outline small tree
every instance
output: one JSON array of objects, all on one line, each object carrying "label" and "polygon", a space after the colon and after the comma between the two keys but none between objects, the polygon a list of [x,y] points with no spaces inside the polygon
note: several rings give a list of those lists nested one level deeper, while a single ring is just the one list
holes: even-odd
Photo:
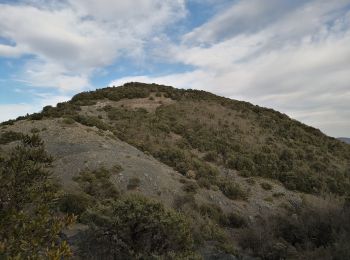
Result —
[{"label": "small tree", "polygon": [[43,258],[54,259],[58,259],[71,254],[68,244],[60,239],[59,234],[62,228],[73,222],[74,218],[65,216],[59,217],[55,210],[55,202],[58,198],[58,187],[50,181],[51,172],[48,169],[53,159],[45,152],[43,143],[37,135],[31,136],[23,136],[21,145],[14,148],[6,159],[0,159],[0,258],[31,259]]}]

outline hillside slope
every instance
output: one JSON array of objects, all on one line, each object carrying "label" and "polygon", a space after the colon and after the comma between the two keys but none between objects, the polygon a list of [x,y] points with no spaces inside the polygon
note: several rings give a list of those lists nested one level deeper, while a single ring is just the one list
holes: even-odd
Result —
[{"label": "hillside slope", "polygon": [[[142,194],[184,214],[189,220],[196,247],[201,256],[208,259],[217,259],[239,255],[253,255],[268,259],[278,259],[287,255],[295,257],[304,255],[310,259],[320,253],[319,248],[323,247],[336,252],[333,243],[339,239],[331,236],[321,244],[313,242],[308,246],[313,236],[310,230],[297,244],[292,238],[273,226],[277,225],[293,232],[300,233],[323,223],[310,223],[305,217],[312,213],[321,220],[327,215],[331,233],[339,224],[329,221],[328,216],[340,221],[343,216],[343,198],[350,194],[350,146],[323,134],[318,130],[300,123],[276,111],[221,97],[202,91],[175,89],[171,87],[138,83],[128,83],[121,87],[100,89],[92,92],[84,92],[73,97],[71,101],[59,104],[55,107],[45,107],[42,112],[2,123],[0,129],[0,155],[5,156],[21,134],[38,134],[43,140],[49,153],[55,158],[53,170],[67,194],[75,194],[94,202],[78,212],[83,216],[89,213],[94,204],[108,207],[110,196],[103,193],[113,184],[121,194]],[[269,241],[256,241],[259,232],[269,232]],[[293,214],[299,216],[297,225],[282,217]],[[275,253],[277,258],[265,256],[270,251]],[[102,180],[97,176],[104,176]]]},{"label": "hillside slope", "polygon": [[318,130],[300,123],[276,111],[221,97],[203,91],[187,90],[179,90],[169,87],[136,83],[131,83],[117,88],[107,88],[76,95],[70,102],[58,104],[57,108],[45,107],[42,113],[28,116],[32,119],[67,117],[86,125],[112,131],[115,136],[143,151],[147,151],[156,158],[174,168],[184,175],[195,175],[195,179],[212,182],[216,174],[216,167],[223,167],[236,170],[246,176],[259,176],[278,180],[290,189],[311,193],[330,192],[342,194],[349,190],[349,174],[350,148],[341,142],[323,134]]}]

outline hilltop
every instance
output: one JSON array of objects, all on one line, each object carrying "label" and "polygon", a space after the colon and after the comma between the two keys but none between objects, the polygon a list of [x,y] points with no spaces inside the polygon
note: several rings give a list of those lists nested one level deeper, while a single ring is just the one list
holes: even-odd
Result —
[{"label": "hilltop", "polygon": [[[0,155],[6,157],[9,151],[25,133],[39,135],[44,142],[47,152],[54,157],[53,171],[65,194],[60,210],[79,214],[79,225],[65,235],[73,246],[83,251],[76,250],[77,255],[85,256],[102,255],[111,250],[106,241],[93,252],[81,246],[81,234],[93,228],[105,229],[95,216],[110,217],[106,212],[111,199],[119,198],[117,203],[126,203],[124,196],[139,194],[143,199],[135,199],[138,204],[148,205],[144,197],[180,214],[188,223],[193,245],[179,245],[179,251],[189,250],[190,259],[204,258],[211,259],[235,259],[234,256],[254,256],[269,259],[308,257],[315,258],[320,255],[343,254],[348,245],[340,243],[333,233],[337,230],[346,237],[350,234],[343,230],[339,221],[344,218],[345,198],[350,195],[350,146],[336,139],[325,135],[321,131],[294,120],[279,112],[247,103],[218,96],[204,91],[179,89],[153,84],[129,83],[119,87],[109,87],[76,95],[70,101],[43,108],[42,112],[22,117],[0,124]],[[310,214],[320,217],[313,222],[306,217]],[[266,232],[266,241],[262,241],[259,232]],[[313,241],[315,237],[327,236],[323,241]],[[324,223],[328,224],[326,229],[320,229]],[[295,219],[285,218],[295,214]]]}]

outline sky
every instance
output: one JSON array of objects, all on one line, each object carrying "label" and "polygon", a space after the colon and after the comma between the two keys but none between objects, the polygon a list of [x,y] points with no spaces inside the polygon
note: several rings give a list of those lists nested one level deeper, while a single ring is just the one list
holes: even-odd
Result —
[{"label": "sky", "polygon": [[131,81],[165,84],[180,88],[202,89],[222,96],[245,101],[280,111],[331,136],[350,136],[350,0],[174,0],[22,0],[0,0],[0,122],[28,113],[37,112],[44,106],[68,100],[76,93],[114,85],[118,86]]}]

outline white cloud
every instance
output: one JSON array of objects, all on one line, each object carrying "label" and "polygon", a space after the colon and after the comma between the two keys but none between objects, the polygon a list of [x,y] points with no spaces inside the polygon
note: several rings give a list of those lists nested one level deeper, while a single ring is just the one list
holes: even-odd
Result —
[{"label": "white cloud", "polygon": [[[127,81],[144,81],[172,85],[177,87],[203,89],[236,99],[246,100],[264,106],[270,107],[288,114],[292,117],[314,126],[333,136],[350,136],[350,130],[350,94],[350,11],[346,12],[345,6],[350,1],[296,1],[294,6],[290,7],[280,3],[275,6],[276,1],[270,0],[264,2],[254,0],[250,1],[240,1],[223,13],[219,14],[207,23],[184,36],[183,44],[167,46],[166,51],[168,58],[194,67],[194,71],[157,77],[144,76],[119,79],[115,84]],[[221,35],[225,31],[228,35]],[[241,26],[245,29],[235,28]],[[273,12],[279,13],[273,16]]]},{"label": "white cloud", "polygon": [[[161,31],[169,24],[174,22],[185,15],[184,1],[180,0],[157,0],[113,1],[109,0],[93,1],[70,0],[66,2],[44,1],[33,0],[20,4],[0,4],[0,37],[13,41],[15,46],[0,45],[0,56],[15,57],[26,54],[30,54],[35,56],[34,60],[29,61],[21,78],[41,87],[49,75],[50,77],[46,84],[64,91],[71,90],[77,91],[89,85],[88,80],[95,70],[111,64],[122,55],[134,57],[142,54],[147,39],[156,33]],[[34,65],[32,70],[27,68]],[[43,75],[42,79],[38,80]]]}]

